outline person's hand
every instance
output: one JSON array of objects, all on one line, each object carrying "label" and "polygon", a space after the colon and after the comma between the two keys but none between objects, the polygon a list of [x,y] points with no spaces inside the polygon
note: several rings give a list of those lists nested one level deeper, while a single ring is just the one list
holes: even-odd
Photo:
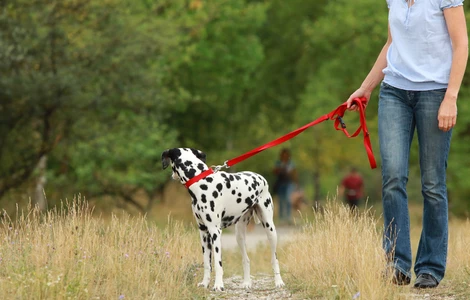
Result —
[{"label": "person's hand", "polygon": [[450,130],[455,126],[457,118],[457,105],[456,100],[454,100],[449,97],[445,96],[443,101],[442,102],[438,111],[438,125],[439,129],[445,132],[449,131]]},{"label": "person's hand", "polygon": [[352,93],[346,102],[347,102],[347,109],[351,111],[358,111],[359,109],[356,104],[353,103],[353,99],[358,98],[365,97],[367,101],[366,102],[366,107],[371,95],[371,91],[369,91],[361,87],[362,88],[357,89],[354,93]]}]

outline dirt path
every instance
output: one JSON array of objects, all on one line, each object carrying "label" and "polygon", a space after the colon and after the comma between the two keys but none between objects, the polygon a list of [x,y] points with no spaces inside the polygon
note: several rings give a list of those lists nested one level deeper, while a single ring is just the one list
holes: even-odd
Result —
[{"label": "dirt path", "polygon": [[[272,274],[258,273],[252,275],[252,288],[246,291],[242,286],[243,278],[239,275],[224,278],[225,292],[211,293],[212,299],[233,299],[231,300],[246,299],[256,300],[265,299],[288,299],[286,300],[301,299],[291,293],[288,289],[284,288],[279,289],[275,288]],[[264,229],[258,224],[252,231],[247,232],[246,239],[247,251],[254,251],[260,245],[269,245]],[[222,234],[222,248],[226,251],[239,251],[238,245],[236,239],[234,230],[230,230]],[[299,229],[293,226],[289,226],[281,227],[277,227],[278,239],[278,245],[289,242],[294,234]]]},{"label": "dirt path", "polygon": [[278,289],[274,287],[272,274],[260,273],[252,276],[253,287],[249,291],[241,287],[243,280],[241,276],[234,276],[229,278],[225,278],[224,281],[225,291],[211,294],[214,299],[229,299],[233,300],[246,299],[252,300],[267,299],[284,299],[288,300],[299,299],[293,295],[285,288]]}]

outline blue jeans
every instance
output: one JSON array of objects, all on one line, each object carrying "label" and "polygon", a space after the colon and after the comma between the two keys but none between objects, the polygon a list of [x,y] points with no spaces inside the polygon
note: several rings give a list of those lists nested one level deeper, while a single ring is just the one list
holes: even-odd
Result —
[{"label": "blue jeans", "polygon": [[280,185],[279,189],[277,193],[279,198],[279,218],[282,220],[286,221],[290,221],[291,217],[291,204],[290,197],[294,189],[294,185],[290,183],[288,183]]},{"label": "blue jeans", "polygon": [[383,246],[391,264],[400,271],[411,278],[412,255],[410,241],[410,226],[408,206],[407,186],[410,149],[415,129],[417,133],[419,148],[419,159],[421,175],[422,196],[424,201],[423,210],[422,230],[414,267],[414,271],[416,275],[427,273],[441,281],[445,273],[448,242],[448,205],[446,181],[446,170],[451,138],[451,131],[445,132],[439,130],[437,116],[440,105],[444,97],[445,89],[426,91],[408,91],[395,88],[382,82],[379,98],[379,140],[382,165],[382,197],[384,222],[385,226]]}]

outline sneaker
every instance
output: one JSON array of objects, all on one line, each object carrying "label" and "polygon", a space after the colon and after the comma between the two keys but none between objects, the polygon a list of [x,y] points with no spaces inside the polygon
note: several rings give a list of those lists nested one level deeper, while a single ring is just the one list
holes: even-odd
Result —
[{"label": "sneaker", "polygon": [[437,287],[439,283],[436,278],[429,274],[419,274],[414,285],[415,288],[422,289],[429,288],[433,288]]},{"label": "sneaker", "polygon": [[392,279],[392,283],[398,285],[409,285],[412,279],[400,271],[396,269],[395,270]]}]

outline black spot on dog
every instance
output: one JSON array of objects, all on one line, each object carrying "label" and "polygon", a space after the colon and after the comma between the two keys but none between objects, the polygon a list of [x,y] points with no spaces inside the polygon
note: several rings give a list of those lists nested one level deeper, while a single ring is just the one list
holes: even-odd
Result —
[{"label": "black spot on dog", "polygon": [[189,178],[193,178],[195,176],[196,170],[192,168],[188,170],[187,170],[184,172],[186,177]]},{"label": "black spot on dog", "polygon": [[216,186],[217,190],[220,192],[222,190],[223,186],[221,183],[218,183]]},{"label": "black spot on dog", "polygon": [[242,199],[241,198],[237,198],[236,202],[239,203],[241,203]]},{"label": "black spot on dog", "polygon": [[245,184],[246,185],[250,184],[249,183],[247,179],[244,180]]},{"label": "black spot on dog", "polygon": [[234,220],[235,217],[233,216],[226,216],[228,217],[223,217],[222,221],[226,222],[230,222]]},{"label": "black spot on dog", "polygon": [[199,229],[202,231],[207,231],[207,227],[203,224],[199,224]]},{"label": "black spot on dog", "polygon": [[253,202],[251,198],[247,197],[245,200],[245,204],[249,207],[251,207],[253,204]]},{"label": "black spot on dog", "polygon": [[226,188],[229,189],[231,188],[231,183],[230,182],[226,182]]},{"label": "black spot on dog", "polygon": [[197,165],[197,168],[201,171],[205,170],[204,169],[204,164],[200,163]]},{"label": "black spot on dog", "polygon": [[212,237],[212,240],[215,241],[216,241],[218,236],[216,236],[218,235],[214,233]]},{"label": "black spot on dog", "polygon": [[268,208],[271,202],[271,199],[269,198],[264,202],[264,206],[267,208]]},{"label": "black spot on dog", "polygon": [[241,177],[238,175],[236,175],[234,176],[237,181],[241,180]]},{"label": "black spot on dog", "polygon": [[196,205],[197,201],[197,199],[195,195],[192,191],[188,189],[188,191],[192,200],[192,204],[193,206]]},{"label": "black spot on dog", "polygon": [[219,261],[219,264],[221,268],[222,266],[222,261]]},{"label": "black spot on dog", "polygon": [[184,164],[184,165],[188,167],[192,165],[192,162],[188,160],[189,161],[185,161]]},{"label": "black spot on dog", "polygon": [[207,190],[208,188],[209,187],[205,184],[201,184],[200,187],[202,190]]},{"label": "black spot on dog", "polygon": [[208,202],[207,201],[206,195],[205,194],[201,194],[201,201],[204,203]]},{"label": "black spot on dog", "polygon": [[267,221],[265,226],[268,228],[270,227],[269,223]]},{"label": "black spot on dog", "polygon": [[236,191],[234,190],[232,190],[232,195],[235,195],[236,193]]},{"label": "black spot on dog", "polygon": [[225,173],[221,173],[221,177],[226,178],[227,178],[227,175]]},{"label": "black spot on dog", "polygon": [[222,219],[225,215],[225,210],[223,210],[222,215]]},{"label": "black spot on dog", "polygon": [[212,222],[212,220],[209,214],[206,214],[206,219],[208,222]]},{"label": "black spot on dog", "polygon": [[213,178],[211,177],[206,177],[205,180],[209,183],[213,182]]},{"label": "black spot on dog", "polygon": [[215,190],[212,194],[213,197],[216,198],[218,197],[218,192],[216,191]]},{"label": "black spot on dog", "polygon": [[219,248],[217,247],[215,247],[216,254],[217,253],[219,252]]},{"label": "black spot on dog", "polygon": [[234,176],[233,175],[229,175],[229,180],[232,181],[234,180]]},{"label": "black spot on dog", "polygon": [[211,211],[214,212],[215,210],[215,202],[214,201],[210,201],[210,203]]},{"label": "black spot on dog", "polygon": [[238,193],[238,196],[241,197],[243,195],[240,193]]}]

